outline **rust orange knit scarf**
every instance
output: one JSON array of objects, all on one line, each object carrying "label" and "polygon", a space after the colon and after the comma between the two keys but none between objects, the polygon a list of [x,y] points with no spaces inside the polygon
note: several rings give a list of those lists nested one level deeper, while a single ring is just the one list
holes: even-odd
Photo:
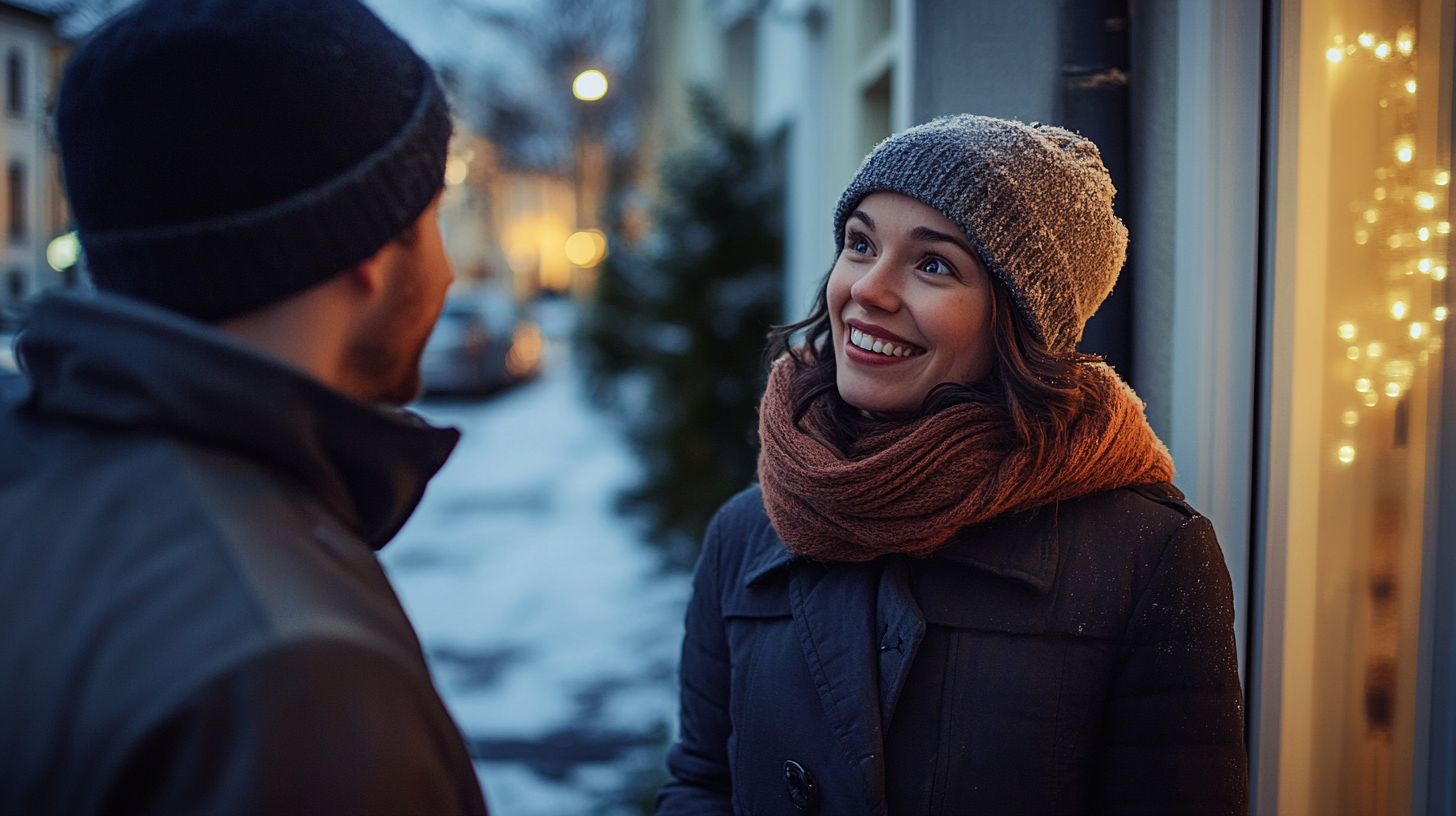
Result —
[{"label": "rust orange knit scarf", "polygon": [[[887,553],[928,554],[947,542],[958,529],[1003,515],[1118,487],[1171,480],[1174,466],[1167,450],[1146,422],[1141,399],[1104,363],[1088,366],[1102,399],[1075,421],[1066,449],[1038,464],[1020,447],[1010,417],[1003,409],[982,404],[960,404],[929,416],[877,425],[856,442],[851,458],[842,457],[793,425],[792,359],[774,365],[761,405],[759,474],[766,509],[776,531],[794,553],[825,561],[866,561]],[[806,428],[816,421],[812,410],[801,421]]]}]

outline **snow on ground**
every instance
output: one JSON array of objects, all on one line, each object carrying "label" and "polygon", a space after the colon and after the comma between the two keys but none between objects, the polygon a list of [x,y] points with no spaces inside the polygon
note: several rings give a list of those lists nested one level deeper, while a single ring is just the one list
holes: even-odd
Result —
[{"label": "snow on ground", "polygon": [[471,744],[492,811],[497,816],[566,816],[572,814],[639,812],[611,804],[651,788],[676,717],[676,670],[688,576],[661,572],[659,553],[643,542],[638,526],[614,513],[614,498],[638,476],[638,465],[610,422],[587,404],[568,353],[558,353],[542,378],[479,403],[425,403],[419,410],[431,422],[458,427],[465,433],[459,448],[431,486],[413,519],[380,555],[424,644],[444,699]]}]

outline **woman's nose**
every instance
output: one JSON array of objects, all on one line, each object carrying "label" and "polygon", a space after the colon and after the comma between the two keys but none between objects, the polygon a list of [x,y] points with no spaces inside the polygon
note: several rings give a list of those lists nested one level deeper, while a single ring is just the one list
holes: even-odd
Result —
[{"label": "woman's nose", "polygon": [[881,256],[865,274],[851,286],[850,296],[861,307],[889,312],[894,312],[899,308],[900,298],[898,290],[899,282],[893,259],[887,256]]}]

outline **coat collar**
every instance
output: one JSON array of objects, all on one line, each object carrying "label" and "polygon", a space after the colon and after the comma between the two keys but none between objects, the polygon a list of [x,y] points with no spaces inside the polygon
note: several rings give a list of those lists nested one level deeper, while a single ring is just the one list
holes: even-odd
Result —
[{"label": "coat collar", "polygon": [[[1035,510],[999,517],[983,524],[962,528],[949,542],[929,557],[983,570],[1022,583],[1043,594],[1050,591],[1055,579],[1059,553],[1058,505],[1052,504]],[[803,558],[793,553],[771,527],[766,525],[765,535],[760,537],[743,576],[744,586],[750,585],[768,574]]]},{"label": "coat collar", "polygon": [[167,433],[231,450],[279,469],[306,486],[324,505],[377,550],[393,537],[415,508],[429,479],[441,468],[460,436],[456,430],[431,427],[411,413],[364,404],[254,351],[206,325],[130,298],[105,294],[93,296],[52,295],[42,300],[17,343],[18,356],[33,387],[25,410],[41,417],[77,420],[121,429]]}]

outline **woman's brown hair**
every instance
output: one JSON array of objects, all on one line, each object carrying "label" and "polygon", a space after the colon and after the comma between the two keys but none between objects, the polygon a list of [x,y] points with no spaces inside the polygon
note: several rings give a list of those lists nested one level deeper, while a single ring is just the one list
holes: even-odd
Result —
[{"label": "woman's brown hair", "polygon": [[[1030,449],[1038,463],[1060,449],[1078,415],[1093,406],[1096,392],[1084,374],[1084,365],[1101,361],[1097,356],[1076,352],[1052,354],[1016,309],[1006,288],[992,275],[992,333],[996,360],[990,373],[973,383],[942,383],[931,390],[921,406],[920,415],[930,415],[958,404],[977,403],[999,406],[1009,414],[1020,444]],[[831,437],[819,439],[845,456],[867,423],[882,420],[850,406],[837,392],[836,361],[827,296],[827,275],[808,317],[796,323],[775,327],[769,334],[768,360],[790,355],[796,365],[792,391],[796,396],[792,414],[797,427],[809,411],[820,413]]]}]

